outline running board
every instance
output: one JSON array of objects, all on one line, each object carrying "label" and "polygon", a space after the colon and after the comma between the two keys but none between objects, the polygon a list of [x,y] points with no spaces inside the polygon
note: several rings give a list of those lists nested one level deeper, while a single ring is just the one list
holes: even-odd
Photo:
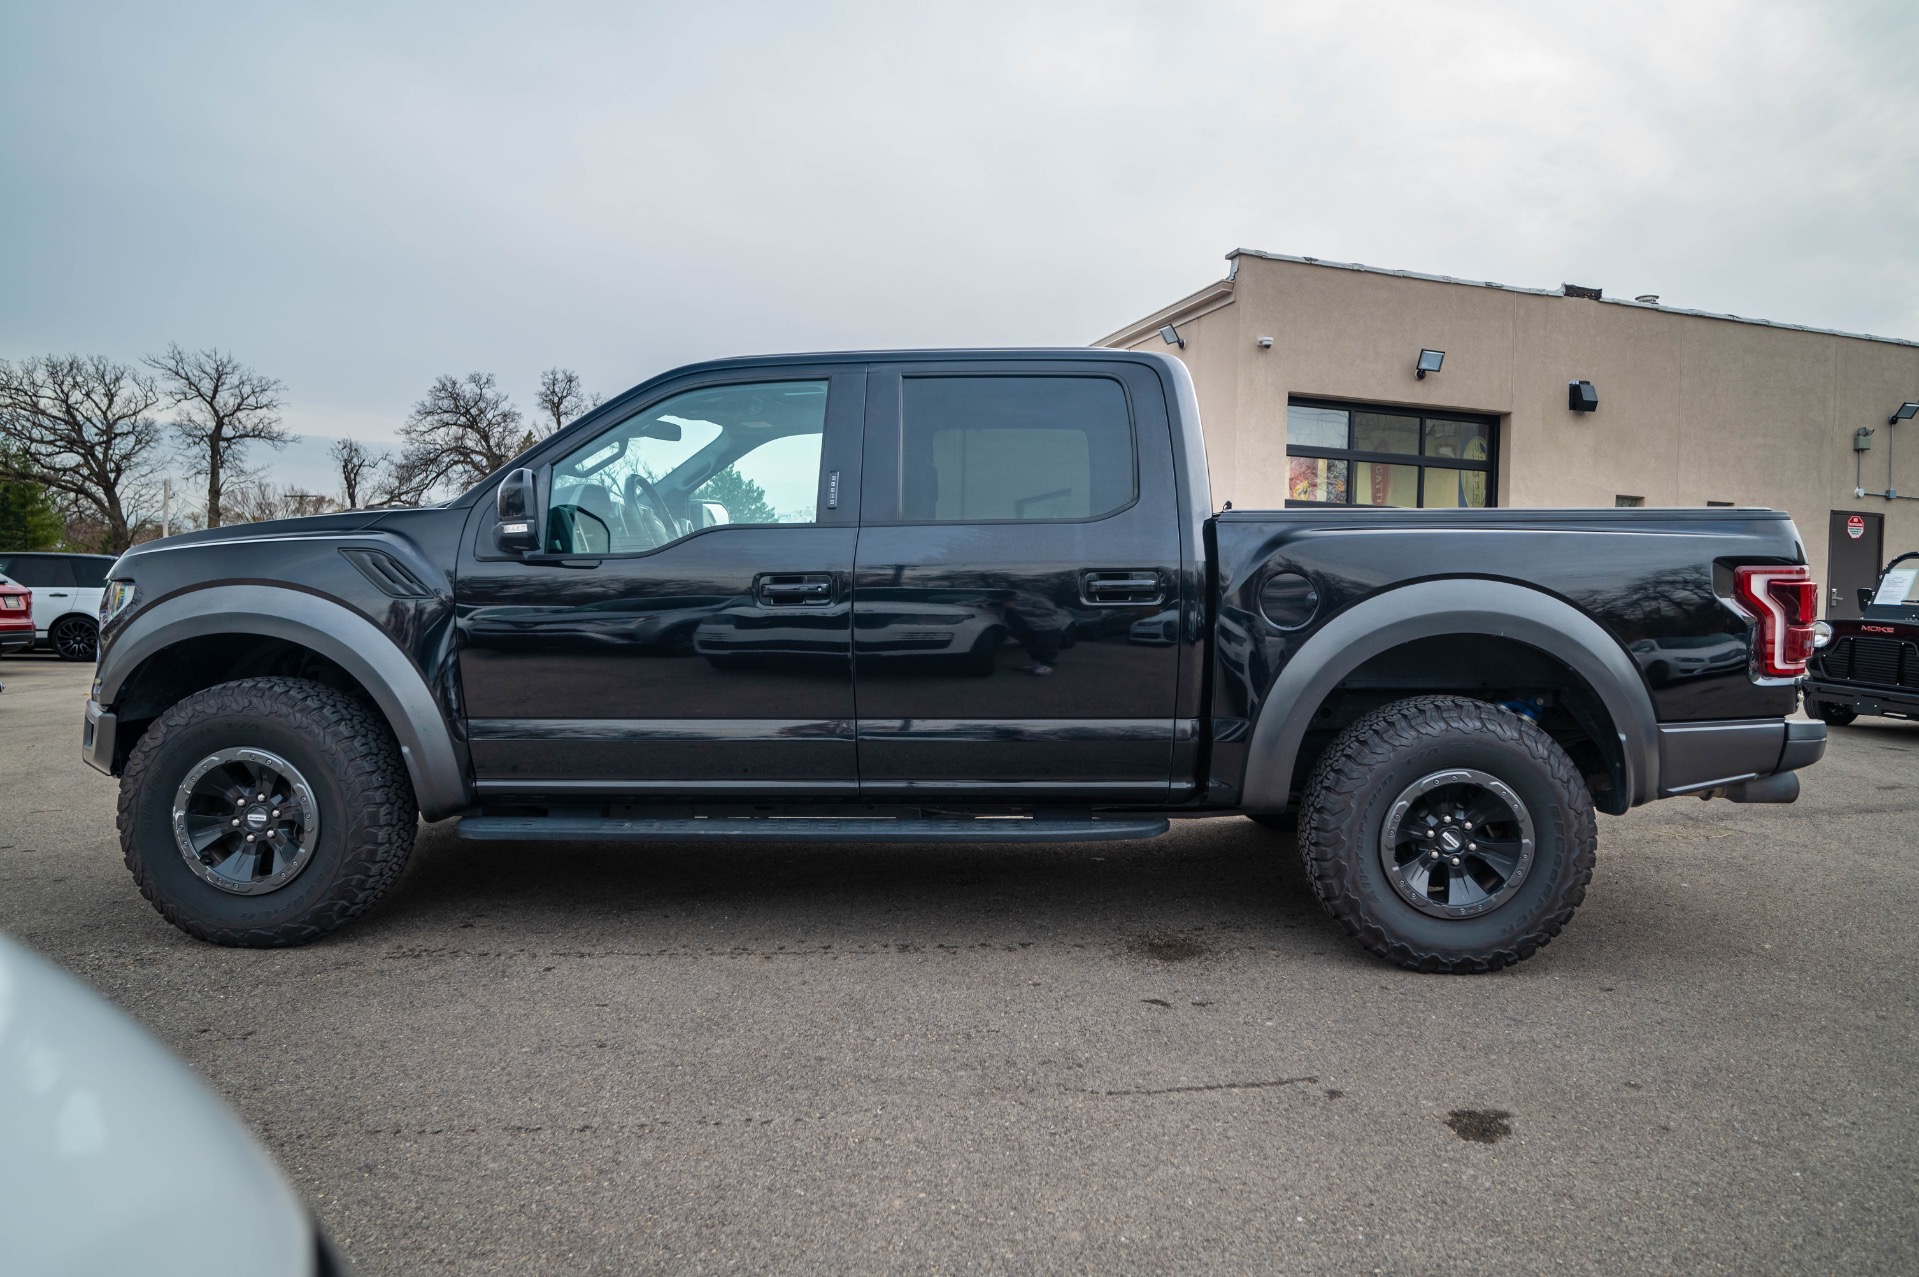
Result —
[{"label": "running board", "polygon": [[896,843],[968,843],[991,842],[1060,843],[1147,839],[1166,833],[1170,822],[1162,817],[1067,820],[1016,818],[958,818],[932,819],[771,817],[741,818],[641,819],[580,816],[517,817],[513,816],[469,816],[460,820],[457,833],[462,839],[488,841],[617,841],[646,842],[721,841],[804,841]]}]

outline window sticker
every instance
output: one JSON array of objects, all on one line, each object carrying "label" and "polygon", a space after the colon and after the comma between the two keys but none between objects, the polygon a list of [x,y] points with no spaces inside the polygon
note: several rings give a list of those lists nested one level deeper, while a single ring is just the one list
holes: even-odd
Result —
[{"label": "window sticker", "polygon": [[1919,568],[1901,568],[1885,573],[1874,600],[1875,605],[1904,606],[1912,596],[1915,580],[1919,578]]}]

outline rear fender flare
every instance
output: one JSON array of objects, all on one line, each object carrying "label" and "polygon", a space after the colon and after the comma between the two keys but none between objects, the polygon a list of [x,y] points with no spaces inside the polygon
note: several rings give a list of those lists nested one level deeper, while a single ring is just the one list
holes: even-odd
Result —
[{"label": "rear fender flare", "polygon": [[100,663],[96,700],[112,706],[129,676],[152,656],[183,641],[223,634],[245,634],[285,640],[311,649],[341,666],[369,693],[397,738],[423,816],[434,821],[472,806],[471,790],[451,730],[421,671],[388,635],[357,612],[324,597],[286,588],[254,585],[228,585],[195,590],[164,599],[136,614],[112,640]]},{"label": "rear fender flare", "polygon": [[1616,732],[1623,762],[1625,789],[1635,806],[1658,794],[1658,727],[1653,705],[1635,664],[1613,636],[1587,615],[1567,603],[1536,590],[1506,582],[1483,579],[1449,579],[1402,586],[1374,596],[1337,615],[1312,636],[1284,666],[1262,703],[1250,741],[1241,806],[1252,812],[1280,812],[1289,806],[1291,779],[1305,735],[1318,708],[1341,681],[1374,656],[1418,639],[1467,634],[1507,638],[1535,647],[1573,670],[1599,697]]}]

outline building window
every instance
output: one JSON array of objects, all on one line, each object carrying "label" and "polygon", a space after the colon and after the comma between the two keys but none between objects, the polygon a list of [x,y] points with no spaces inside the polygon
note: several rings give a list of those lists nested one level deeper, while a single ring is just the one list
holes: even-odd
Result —
[{"label": "building window", "polygon": [[1622,495],[1615,495],[1615,508],[1636,508],[1643,507],[1645,503],[1645,497],[1637,495]]},{"label": "building window", "polygon": [[1395,409],[1294,401],[1288,407],[1288,505],[1332,504],[1437,508],[1480,508],[1497,505],[1494,480],[1496,424],[1491,418],[1458,414],[1430,415]]}]

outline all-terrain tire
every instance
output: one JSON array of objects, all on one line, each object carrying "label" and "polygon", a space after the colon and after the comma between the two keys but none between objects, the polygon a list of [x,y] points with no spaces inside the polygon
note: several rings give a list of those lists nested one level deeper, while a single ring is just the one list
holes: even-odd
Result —
[{"label": "all-terrain tire", "polygon": [[[1301,808],[1299,846],[1316,894],[1327,912],[1370,951],[1411,970],[1453,974],[1492,972],[1529,957],[1558,934],[1582,901],[1595,864],[1596,824],[1592,798],[1583,778],[1563,749],[1532,721],[1488,702],[1449,696],[1422,696],[1389,704],[1359,719],[1335,739],[1312,772]],[[1379,848],[1385,820],[1397,797],[1421,777],[1453,768],[1478,769],[1505,784],[1527,805],[1534,828],[1534,857],[1529,871],[1508,899],[1476,917],[1436,917],[1413,907],[1393,888]]]},{"label": "all-terrain tire", "polygon": [[1847,726],[1854,722],[1860,715],[1850,707],[1830,702],[1813,702],[1807,706],[1812,715],[1833,726]]},{"label": "all-terrain tire", "polygon": [[[348,695],[313,682],[290,678],[254,678],[218,685],[182,699],[152,723],[130,753],[119,790],[118,825],[125,862],[146,897],[166,920],[196,938],[228,946],[279,947],[309,943],[370,909],[398,878],[411,854],[417,825],[416,799],[397,744],[385,721]],[[171,806],[187,771],[216,751],[240,746],[271,751],[296,766],[309,783],[319,820],[319,836],[306,866],[281,887],[258,895],[235,895],[203,881],[188,865],[175,839]]]}]

